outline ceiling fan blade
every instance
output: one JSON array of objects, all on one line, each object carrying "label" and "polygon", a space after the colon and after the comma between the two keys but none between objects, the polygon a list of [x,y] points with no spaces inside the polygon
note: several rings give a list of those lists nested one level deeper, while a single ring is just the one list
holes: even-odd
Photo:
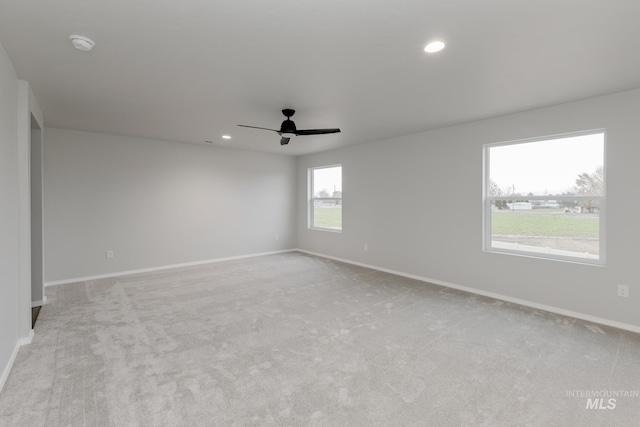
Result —
[{"label": "ceiling fan blade", "polygon": [[297,130],[295,133],[298,135],[317,135],[326,134],[337,133],[341,132],[340,129],[336,128],[331,128],[333,129],[317,129]]},{"label": "ceiling fan blade", "polygon": [[282,145],[287,145],[289,143],[290,139],[291,138],[283,137],[282,136],[280,143]]},{"label": "ceiling fan blade", "polygon": [[256,129],[267,130],[271,131],[278,132],[278,130],[266,128],[253,126],[243,125],[236,125],[240,127],[252,128]]}]

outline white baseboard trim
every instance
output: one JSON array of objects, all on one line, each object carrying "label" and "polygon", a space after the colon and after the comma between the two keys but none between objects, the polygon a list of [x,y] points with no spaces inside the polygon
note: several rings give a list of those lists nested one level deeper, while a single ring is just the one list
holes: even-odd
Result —
[{"label": "white baseboard trim", "polygon": [[45,297],[44,295],[43,300],[38,301],[34,301],[31,303],[31,307],[33,308],[35,307],[44,306],[46,303],[46,295]]},{"label": "white baseboard trim", "polygon": [[415,275],[367,264],[314,252],[301,249],[297,249],[297,251],[308,254],[338,261],[396,275],[429,283],[458,290],[512,303],[557,314],[590,322],[604,325],[636,333],[640,333],[640,326],[615,321],[555,307],[528,301],[478,289]]},{"label": "white baseboard trim", "polygon": [[168,265],[148,268],[124,271],[92,276],[74,278],[48,282],[45,282],[45,287],[67,284],[100,279],[125,276],[128,275],[158,271],[177,268],[195,266],[226,261],[237,260],[262,256],[278,254],[296,251],[298,249],[288,249],[282,250],[244,255],[220,258],[215,259],[192,262]]},{"label": "white baseboard trim", "polygon": [[19,339],[16,344],[13,351],[11,356],[3,371],[2,375],[0,378],[0,394],[7,380],[16,358],[19,350],[21,346],[31,344],[34,334],[33,328],[31,329],[28,337]]},{"label": "white baseboard trim", "polygon": [[28,336],[24,338],[19,339],[17,343],[18,346],[22,346],[26,345],[31,344],[32,340],[34,336],[34,331],[35,330],[31,329]]}]

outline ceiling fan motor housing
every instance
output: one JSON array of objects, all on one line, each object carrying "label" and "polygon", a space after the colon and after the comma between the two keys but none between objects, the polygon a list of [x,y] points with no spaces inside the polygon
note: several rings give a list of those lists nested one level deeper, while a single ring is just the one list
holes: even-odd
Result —
[{"label": "ceiling fan motor housing", "polygon": [[281,135],[283,133],[288,133],[295,134],[297,130],[295,124],[292,120],[288,119],[284,121],[283,121],[281,125],[280,131]]}]

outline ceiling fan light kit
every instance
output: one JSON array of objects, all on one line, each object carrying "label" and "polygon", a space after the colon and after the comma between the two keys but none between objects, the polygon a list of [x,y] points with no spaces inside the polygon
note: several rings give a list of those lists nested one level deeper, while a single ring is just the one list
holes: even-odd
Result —
[{"label": "ceiling fan light kit", "polygon": [[278,133],[281,137],[280,145],[287,145],[291,139],[297,136],[329,134],[342,132],[338,128],[322,129],[314,129],[298,130],[294,122],[290,118],[295,114],[295,110],[291,109],[283,109],[282,112],[287,119],[283,121],[279,130],[260,127],[244,125],[237,125],[243,127],[250,128],[273,131]]}]

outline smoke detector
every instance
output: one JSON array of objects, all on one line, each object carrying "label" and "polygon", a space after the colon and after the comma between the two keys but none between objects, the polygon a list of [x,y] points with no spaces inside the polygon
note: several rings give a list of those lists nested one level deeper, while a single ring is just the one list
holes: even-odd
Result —
[{"label": "smoke detector", "polygon": [[87,52],[92,50],[95,45],[94,41],[86,37],[78,35],[70,35],[69,38],[71,42],[75,48],[81,51]]}]

